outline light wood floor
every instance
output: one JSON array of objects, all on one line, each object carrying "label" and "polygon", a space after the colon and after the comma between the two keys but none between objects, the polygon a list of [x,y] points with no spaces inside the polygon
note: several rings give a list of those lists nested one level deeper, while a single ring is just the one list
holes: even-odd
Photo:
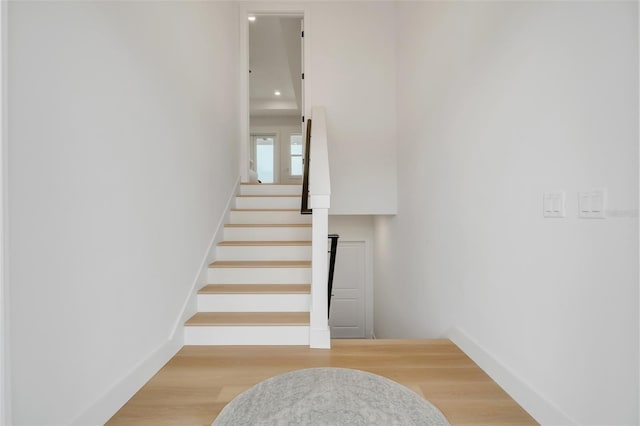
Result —
[{"label": "light wood floor", "polygon": [[469,358],[448,340],[333,340],[331,350],[310,349],[306,347],[239,347],[185,346],[108,422],[108,426],[127,425],[174,425],[178,426],[210,425],[224,406],[238,394],[264,379],[296,369],[327,366],[359,369],[387,377],[404,385],[426,398],[440,409],[452,425],[533,425],[538,424]]}]

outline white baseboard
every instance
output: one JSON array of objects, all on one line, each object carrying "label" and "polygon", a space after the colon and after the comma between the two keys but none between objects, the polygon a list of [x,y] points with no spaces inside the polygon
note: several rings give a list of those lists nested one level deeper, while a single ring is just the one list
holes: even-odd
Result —
[{"label": "white baseboard", "polygon": [[176,333],[173,338],[162,345],[147,357],[138,363],[131,371],[126,374],[119,380],[102,396],[86,410],[73,420],[70,424],[73,426],[83,426],[104,425],[148,380],[182,348],[183,344],[183,333]]},{"label": "white baseboard", "polygon": [[542,425],[549,426],[559,426],[576,425],[577,423],[552,403],[546,399],[530,385],[509,368],[501,363],[478,343],[461,329],[454,327],[445,332],[445,336],[451,340],[497,383],[537,421]]},{"label": "white baseboard", "polygon": [[230,216],[230,212],[240,185],[240,178],[238,178],[228,198],[224,211],[219,220],[207,250],[203,257],[198,271],[192,285],[191,289],[184,302],[180,314],[176,320],[170,334],[170,340],[180,330],[182,330],[185,322],[187,320],[197,312],[197,293],[200,288],[206,284],[207,280],[208,265],[215,260],[215,252],[217,243],[223,239],[224,229],[224,224],[228,222]]}]

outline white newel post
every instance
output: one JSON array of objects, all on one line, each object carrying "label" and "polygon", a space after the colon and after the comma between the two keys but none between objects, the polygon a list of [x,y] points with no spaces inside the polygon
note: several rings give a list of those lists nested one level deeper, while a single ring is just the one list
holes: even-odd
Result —
[{"label": "white newel post", "polygon": [[328,323],[328,259],[327,252],[328,230],[328,212],[330,205],[330,182],[325,115],[323,107],[313,107],[312,112],[312,126],[310,156],[309,203],[312,212],[312,279],[310,325],[310,348],[330,348],[330,331]]},{"label": "white newel post", "polygon": [[312,308],[310,316],[310,348],[330,348],[330,333],[328,323],[328,290],[327,286],[328,274],[327,246],[328,224],[328,209],[313,207],[313,214],[312,237]]}]

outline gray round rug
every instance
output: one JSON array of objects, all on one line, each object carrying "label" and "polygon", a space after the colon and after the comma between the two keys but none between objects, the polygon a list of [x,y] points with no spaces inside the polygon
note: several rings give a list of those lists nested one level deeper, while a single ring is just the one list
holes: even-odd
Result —
[{"label": "gray round rug", "polygon": [[213,426],[240,425],[368,425],[426,425],[445,426],[449,424],[440,411],[434,406],[409,389],[387,378],[359,370],[339,368],[314,368],[299,370],[276,376],[261,382],[239,395],[224,408],[214,422]]}]

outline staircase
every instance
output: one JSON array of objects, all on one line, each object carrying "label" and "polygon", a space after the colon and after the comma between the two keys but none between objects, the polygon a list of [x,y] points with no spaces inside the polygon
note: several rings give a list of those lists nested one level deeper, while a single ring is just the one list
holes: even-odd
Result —
[{"label": "staircase", "polygon": [[233,209],[230,214],[230,222],[224,227],[224,239],[216,248],[216,261],[208,266],[208,284],[199,291],[197,297],[197,313],[185,323],[185,345],[309,345],[309,337],[311,265],[311,215],[300,215],[301,185],[275,184],[242,184]]}]

